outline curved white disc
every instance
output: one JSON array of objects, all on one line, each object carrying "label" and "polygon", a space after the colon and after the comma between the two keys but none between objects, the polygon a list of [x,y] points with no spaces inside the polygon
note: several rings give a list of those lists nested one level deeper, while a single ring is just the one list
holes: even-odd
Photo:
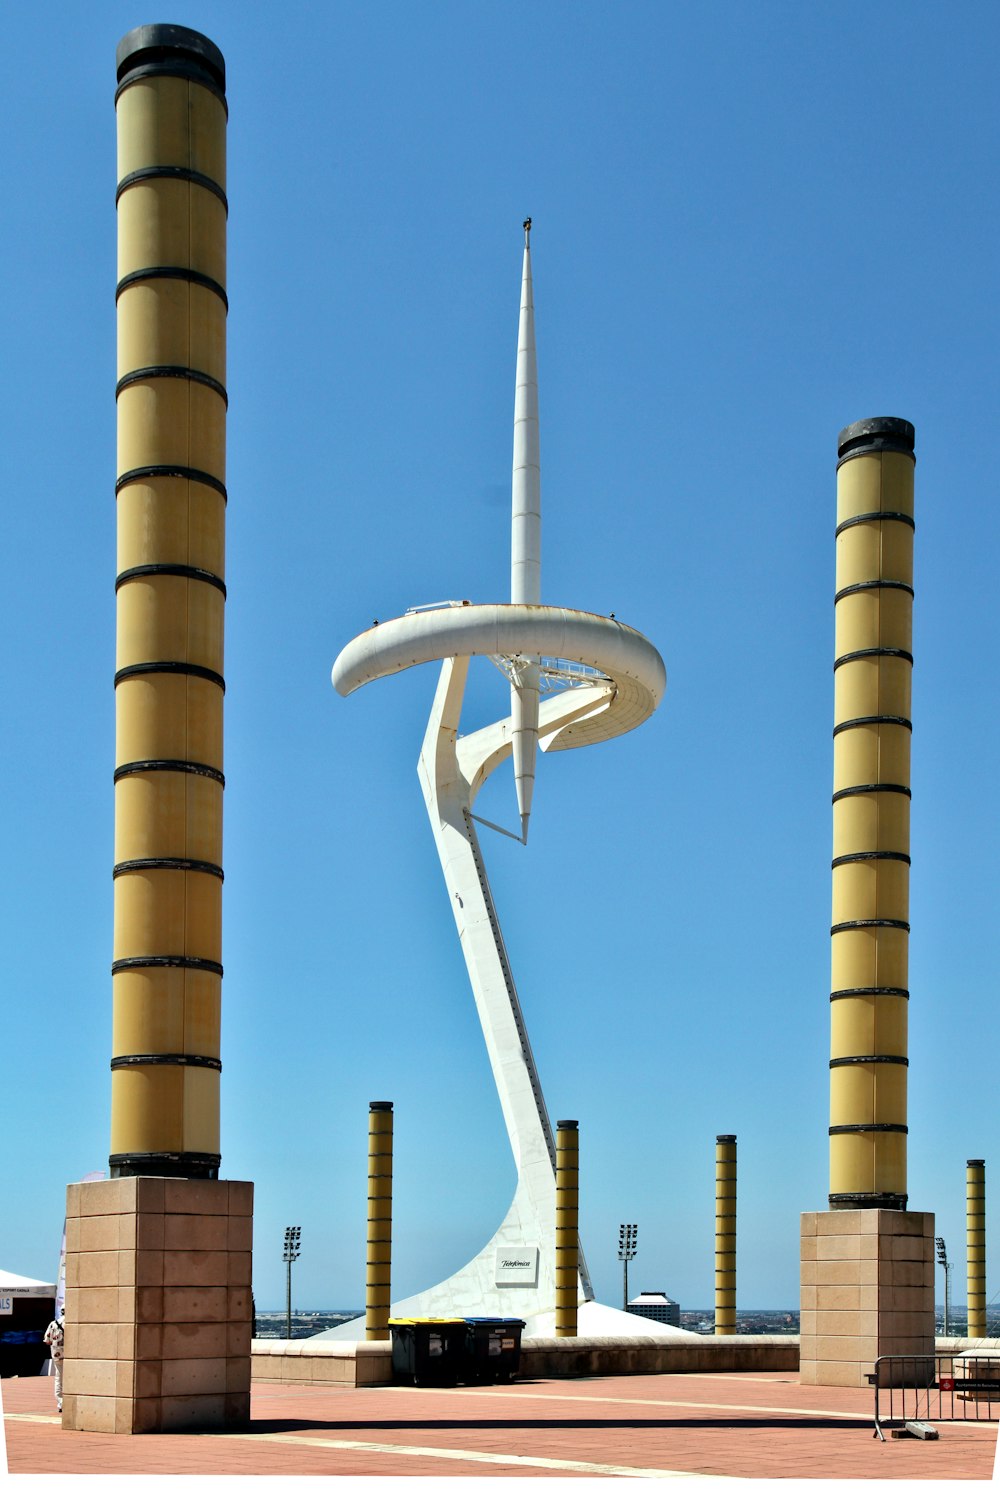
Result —
[{"label": "curved white disc", "polygon": [[473,604],[415,612],[374,626],[347,644],[331,669],[333,686],[344,697],[367,683],[418,664],[455,657],[488,656],[564,658],[598,670],[614,683],[613,695],[589,719],[581,722],[563,744],[551,743],[550,749],[608,739],[640,724],[654,712],[665,690],[666,672],[660,653],[645,637],[621,622],[586,612],[553,606],[506,604]]}]

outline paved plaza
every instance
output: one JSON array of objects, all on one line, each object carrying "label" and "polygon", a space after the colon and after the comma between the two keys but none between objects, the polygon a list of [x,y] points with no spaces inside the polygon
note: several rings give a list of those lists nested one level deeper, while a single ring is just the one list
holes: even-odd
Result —
[{"label": "paved plaza", "polygon": [[10,1475],[71,1474],[507,1478],[652,1478],[989,1480],[993,1477],[997,1423],[939,1424],[939,1441],[874,1440],[870,1391],[800,1385],[795,1374],[723,1375],[657,1374],[561,1380],[527,1379],[508,1386],[442,1389],[306,1387],[259,1383],[253,1387],[250,1428],[245,1432],[118,1436],[63,1431],[54,1410],[50,1378],[14,1379],[1,1382]]}]

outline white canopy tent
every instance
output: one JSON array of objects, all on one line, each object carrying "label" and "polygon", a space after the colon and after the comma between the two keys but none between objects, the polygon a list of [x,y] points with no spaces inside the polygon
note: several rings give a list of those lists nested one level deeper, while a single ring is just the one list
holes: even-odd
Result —
[{"label": "white canopy tent", "polygon": [[56,1293],[55,1283],[45,1282],[0,1269],[0,1297],[11,1296],[18,1298],[54,1298]]},{"label": "white canopy tent", "polygon": [[41,1333],[52,1314],[56,1296],[56,1284],[0,1269],[0,1376],[51,1374],[51,1361],[45,1357],[47,1351],[41,1341]]}]

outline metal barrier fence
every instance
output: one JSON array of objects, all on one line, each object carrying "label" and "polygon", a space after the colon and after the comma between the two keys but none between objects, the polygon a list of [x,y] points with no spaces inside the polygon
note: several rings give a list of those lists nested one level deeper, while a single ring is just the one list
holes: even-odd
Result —
[{"label": "metal barrier fence", "polygon": [[907,1356],[882,1356],[876,1360],[873,1373],[867,1377],[874,1387],[874,1436],[885,1442],[884,1428],[892,1429],[895,1436],[937,1437],[929,1423],[962,1421],[988,1422],[1000,1420],[1000,1351],[981,1354],[966,1352],[947,1355]]}]

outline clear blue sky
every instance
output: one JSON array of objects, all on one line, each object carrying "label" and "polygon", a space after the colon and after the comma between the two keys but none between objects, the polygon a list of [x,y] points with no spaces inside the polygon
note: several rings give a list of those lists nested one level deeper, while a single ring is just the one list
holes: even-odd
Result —
[{"label": "clear blue sky", "polygon": [[[303,1225],[294,1299],[300,1307],[362,1305],[367,1102],[396,1102],[395,1293],[412,1294],[461,1265],[495,1231],[513,1191],[513,1166],[414,769],[437,670],[426,666],[340,701],[328,676],[341,645],[369,624],[427,600],[507,598],[512,405],[522,218],[532,214],[541,397],[545,601],[618,615],[658,645],[669,671],[662,710],[630,737],[541,762],[529,848],[492,837],[486,851],[551,1115],[581,1119],[583,1240],[600,1300],[618,1297],[617,1224],[639,1222],[632,1286],[712,1304],[715,1134],[739,1135],[739,1305],[798,1305],[798,1214],[827,1202],[835,444],[841,426],[875,414],[908,417],[917,431],[909,1204],[937,1213],[963,1299],[965,1158],[982,1155],[997,1183],[998,512],[997,9],[993,4],[589,3],[172,4],[166,13],[103,0],[5,12],[4,455],[6,476],[3,1150],[0,1266],[39,1278],[55,1275],[66,1182],[107,1164],[110,1096],[115,577],[115,44],[134,24],[165,19],[203,29],[225,52],[229,74],[230,290],[223,1175],[256,1181],[255,1288],[259,1307],[281,1304],[283,1226]],[[988,1296],[999,1293],[997,1193],[990,1193]],[[504,682],[483,666],[482,714],[503,713]],[[485,813],[513,820],[513,783],[505,777]]]}]

